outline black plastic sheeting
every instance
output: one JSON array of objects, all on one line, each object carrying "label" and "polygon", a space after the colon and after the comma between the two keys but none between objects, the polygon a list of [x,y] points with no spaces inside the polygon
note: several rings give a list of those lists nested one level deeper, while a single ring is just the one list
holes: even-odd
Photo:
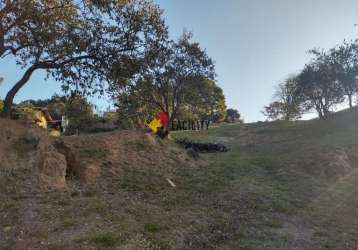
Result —
[{"label": "black plastic sheeting", "polygon": [[224,145],[219,143],[200,143],[189,141],[189,140],[185,138],[183,139],[177,139],[176,142],[187,150],[189,150],[194,151],[198,153],[209,153],[222,152],[226,152],[230,150]]}]

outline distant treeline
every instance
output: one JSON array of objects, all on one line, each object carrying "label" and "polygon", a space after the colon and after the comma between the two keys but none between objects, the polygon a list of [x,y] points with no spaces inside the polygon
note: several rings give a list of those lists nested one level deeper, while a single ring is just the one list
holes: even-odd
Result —
[{"label": "distant treeline", "polygon": [[315,111],[321,119],[326,118],[338,108],[347,103],[351,109],[357,103],[358,89],[358,41],[345,41],[340,45],[338,45],[328,50],[318,49],[312,49],[309,52],[312,57],[310,61],[305,65],[301,71],[296,74],[292,74],[276,86],[276,90],[273,101],[268,105],[264,107],[263,114],[270,120],[295,120],[300,118],[304,114]]},{"label": "distant treeline", "polygon": [[170,126],[170,130],[208,130],[210,124],[210,120],[175,120],[171,122]]}]

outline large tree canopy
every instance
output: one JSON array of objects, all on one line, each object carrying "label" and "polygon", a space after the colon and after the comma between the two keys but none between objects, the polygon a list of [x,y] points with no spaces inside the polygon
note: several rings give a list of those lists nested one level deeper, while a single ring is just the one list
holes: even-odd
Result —
[{"label": "large tree canopy", "polygon": [[149,115],[155,111],[161,111],[166,112],[170,115],[171,119],[177,118],[178,114],[189,105],[192,107],[201,103],[206,102],[206,107],[211,108],[213,113],[218,108],[214,101],[210,100],[210,95],[214,94],[213,97],[223,98],[222,91],[220,92],[213,81],[215,74],[213,61],[206,54],[205,50],[201,49],[198,43],[192,42],[190,34],[185,34],[176,42],[172,41],[168,41],[152,48],[146,53],[146,57],[141,71],[132,79],[124,84],[119,83],[113,86],[112,92],[120,111],[130,112],[136,117],[143,115],[141,120],[146,120],[145,115]]},{"label": "large tree canopy", "polygon": [[12,55],[15,59],[17,64],[23,68],[24,72],[6,95],[3,116],[8,116],[15,95],[28,81],[34,71],[41,69],[46,70],[49,75],[61,82],[64,90],[74,89],[88,94],[98,91],[103,91],[106,84],[110,83],[114,79],[129,79],[138,69],[138,62],[143,57],[147,47],[167,38],[167,29],[161,16],[161,10],[149,1],[143,0],[126,0],[121,1],[115,0],[78,1],[70,0],[0,0],[0,59]]}]

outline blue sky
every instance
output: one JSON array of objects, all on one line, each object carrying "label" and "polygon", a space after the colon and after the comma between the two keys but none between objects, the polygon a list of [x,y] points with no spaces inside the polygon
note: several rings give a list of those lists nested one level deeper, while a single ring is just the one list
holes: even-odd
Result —
[{"label": "blue sky", "polygon": [[[298,72],[309,59],[306,51],[314,47],[330,48],[346,39],[358,39],[358,27],[353,26],[358,22],[358,2],[353,0],[212,0],[154,0],[165,10],[164,14],[172,37],[177,38],[185,29],[194,33],[194,40],[199,41],[216,63],[218,85],[223,88],[228,106],[239,110],[246,121],[250,122],[264,119],[261,113],[262,107],[270,102],[276,84],[290,74]],[[46,98],[60,91],[59,84],[50,79],[45,81],[43,72],[37,72],[32,77],[29,83],[17,94],[16,100]],[[4,98],[6,92],[14,81],[19,78],[19,71],[12,59],[8,58],[0,60],[0,76],[5,76],[5,82],[0,88],[0,98]],[[94,100],[102,109],[108,106],[106,100]]]}]

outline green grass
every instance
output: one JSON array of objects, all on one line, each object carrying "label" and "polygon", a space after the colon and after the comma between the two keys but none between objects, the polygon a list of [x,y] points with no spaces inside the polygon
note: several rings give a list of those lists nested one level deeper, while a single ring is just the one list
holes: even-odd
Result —
[{"label": "green grass", "polygon": [[[336,158],[329,158],[330,153],[336,154],[343,150],[349,151],[352,147],[358,146],[358,115],[354,112],[340,113],[326,121],[279,122],[238,125],[227,125],[211,129],[207,136],[197,137],[190,137],[190,132],[182,131],[173,133],[175,138],[187,138],[200,142],[222,142],[232,150],[228,152],[200,156],[211,163],[208,167],[190,176],[185,184],[185,193],[205,193],[207,200],[223,197],[230,200],[234,197],[242,197],[239,203],[225,201],[228,210],[238,208],[247,212],[249,216],[241,220],[245,223],[246,232],[240,236],[245,249],[253,248],[286,249],[293,244],[293,236],[298,232],[294,231],[284,237],[280,237],[280,230],[288,230],[283,227],[285,221],[298,220],[310,229],[317,227],[329,232],[327,237],[316,238],[307,237],[311,244],[319,249],[329,247],[331,242],[338,242],[342,245],[335,243],[335,247],[344,245],[337,231],[355,227],[358,223],[356,219],[344,222],[340,222],[335,219],[336,213],[327,214],[331,207],[335,207],[337,202],[342,204],[338,197],[334,198],[327,203],[317,202],[329,188],[328,193],[337,192],[341,187],[331,188],[340,178],[338,167],[327,166]],[[353,200],[346,205],[345,217],[352,218],[358,199]],[[353,167],[358,163],[356,155],[351,154],[349,158]],[[358,189],[350,186],[350,190],[345,190],[349,194]],[[327,227],[322,221],[335,221]],[[251,231],[258,231],[261,238],[257,238]],[[214,213],[220,213],[215,209],[209,209]],[[355,183],[354,179],[347,181],[349,183]],[[271,229],[280,229],[277,233]],[[351,238],[347,244],[353,244]],[[297,231],[304,230],[298,227]],[[194,199],[190,202],[198,202]],[[346,200],[351,201],[352,197]]]},{"label": "green grass", "polygon": [[77,225],[77,222],[75,218],[70,217],[67,217],[63,218],[63,227],[65,228],[69,228],[74,226]]},{"label": "green grass", "polygon": [[[138,168],[126,159],[120,163],[112,162],[106,166],[109,174],[101,176],[96,184],[88,186],[75,180],[69,181],[69,192],[54,193],[34,202],[43,209],[34,211],[42,221],[53,221],[54,227],[51,237],[53,249],[69,248],[82,249],[116,249],[123,245],[139,249],[325,249],[355,249],[358,243],[358,170],[358,111],[340,113],[325,121],[275,122],[269,123],[265,122],[249,124],[230,124],[210,129],[207,135],[193,136],[189,130],[171,133],[174,138],[187,138],[200,142],[221,142],[231,149],[227,153],[200,154],[201,161],[194,161],[196,166],[187,166],[184,161],[174,160],[182,155],[176,147],[172,147],[172,142],[162,141],[164,151],[167,146],[171,159],[178,168],[165,175],[151,166]],[[8,197],[0,201],[1,228],[23,221],[23,202],[34,197],[25,194],[19,182],[12,183],[7,178],[26,181],[25,173],[17,171],[0,179],[0,197]],[[83,148],[83,156],[106,160],[106,149]],[[126,145],[144,153],[148,148],[143,142],[131,142]],[[339,157],[345,154],[348,166],[342,166]],[[176,188],[172,188],[165,179],[170,178],[176,183]],[[8,215],[11,209],[18,209],[17,217]],[[0,246],[8,246],[10,240]],[[62,240],[70,235],[68,241]]]},{"label": "green grass", "polygon": [[114,248],[118,241],[118,236],[111,232],[100,232],[102,233],[95,234],[91,239],[92,243],[93,242],[99,247],[108,249],[109,248]]},{"label": "green grass", "polygon": [[157,224],[149,223],[144,225],[144,229],[146,232],[153,233],[159,232],[161,229],[161,227]]}]

